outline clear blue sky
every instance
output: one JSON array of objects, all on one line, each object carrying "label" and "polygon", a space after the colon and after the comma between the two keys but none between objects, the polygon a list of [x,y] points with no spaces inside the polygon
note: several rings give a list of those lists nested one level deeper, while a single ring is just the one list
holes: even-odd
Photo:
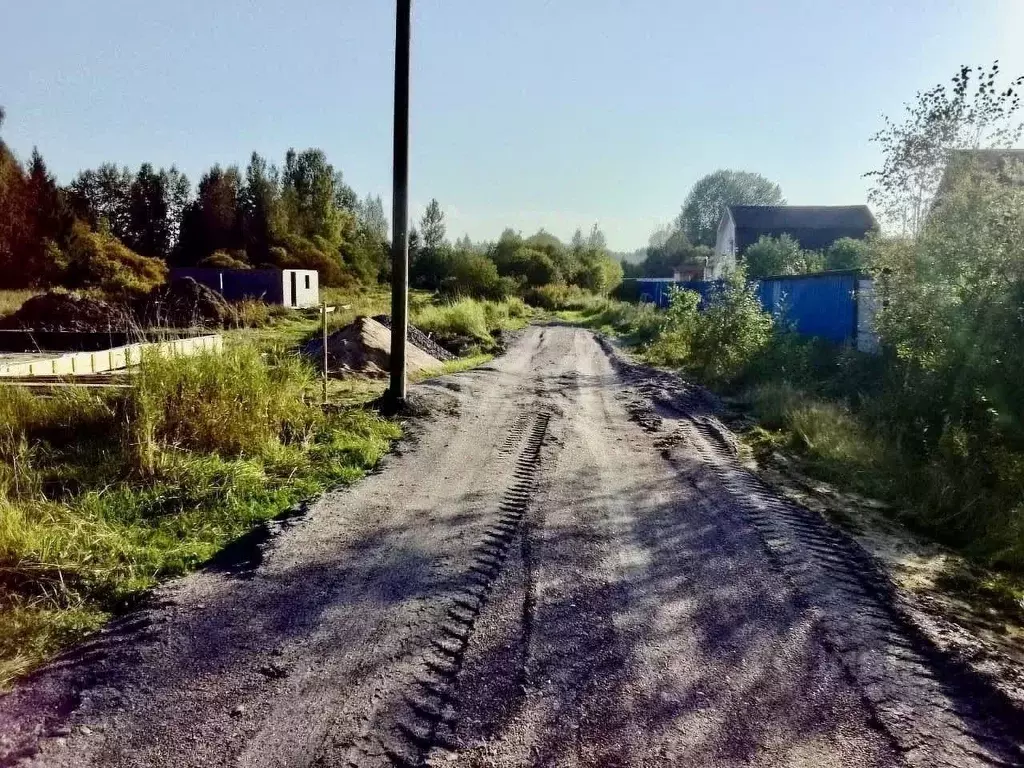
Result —
[{"label": "clear blue sky", "polygon": [[[432,196],[440,200],[448,216],[450,235],[492,240],[506,224],[531,232],[541,225],[563,238],[598,221],[616,250],[641,247],[654,227],[675,215],[692,182],[720,166],[757,171],[780,183],[789,202],[799,204],[861,203],[866,197],[862,173],[877,165],[877,153],[867,141],[885,113],[896,113],[915,91],[949,78],[960,64],[1000,60],[1015,73],[1024,72],[1024,0],[859,0],[855,2],[732,0],[414,0],[412,198],[416,217]],[[3,138],[24,158],[36,144],[62,182],[99,163],[179,165],[194,182],[211,163],[244,164],[254,148],[279,163],[287,147],[320,146],[360,194],[382,194],[390,208],[393,3],[388,0],[133,0],[3,0],[3,44],[0,48],[0,103],[8,110]]]}]

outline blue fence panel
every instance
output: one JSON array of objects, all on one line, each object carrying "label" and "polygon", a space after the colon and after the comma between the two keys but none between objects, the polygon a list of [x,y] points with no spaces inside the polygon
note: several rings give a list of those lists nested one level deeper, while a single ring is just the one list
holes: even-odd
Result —
[{"label": "blue fence panel", "polygon": [[638,301],[652,303],[661,308],[667,308],[669,304],[671,288],[677,288],[690,290],[698,293],[701,298],[699,307],[703,308],[707,302],[722,285],[722,281],[678,281],[668,278],[636,278],[638,289]]},{"label": "blue fence panel", "polygon": [[[822,337],[842,344],[857,338],[857,273],[851,272],[772,277],[755,282],[755,290],[764,309],[803,335]],[[637,281],[639,300],[652,303],[661,308],[668,308],[671,289],[675,287],[696,291],[701,297],[700,308],[704,308],[722,286],[724,281],[676,281],[671,279],[639,278]]]},{"label": "blue fence panel", "polygon": [[783,322],[791,325],[802,335],[821,337],[841,344],[856,338],[857,297],[857,275],[853,273],[775,277],[763,279],[757,283],[757,292],[763,307]]}]

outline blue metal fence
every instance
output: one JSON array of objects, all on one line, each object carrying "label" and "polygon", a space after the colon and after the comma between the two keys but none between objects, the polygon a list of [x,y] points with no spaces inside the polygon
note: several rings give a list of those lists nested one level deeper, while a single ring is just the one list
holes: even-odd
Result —
[{"label": "blue metal fence", "polygon": [[[839,344],[855,340],[857,335],[857,296],[858,274],[854,271],[769,277],[754,282],[755,290],[763,307],[782,322],[792,326],[799,334],[826,338]],[[676,281],[669,279],[639,278],[637,282],[640,300],[653,303],[660,307],[668,307],[671,287],[693,290],[701,294],[701,307],[713,298],[714,293],[722,285],[721,281]]]},{"label": "blue metal fence", "polygon": [[652,303],[661,308],[667,308],[669,304],[671,288],[677,288],[690,290],[698,293],[701,298],[700,305],[702,309],[707,302],[722,285],[722,281],[677,281],[670,278],[640,278],[636,280],[638,287],[638,301]]}]

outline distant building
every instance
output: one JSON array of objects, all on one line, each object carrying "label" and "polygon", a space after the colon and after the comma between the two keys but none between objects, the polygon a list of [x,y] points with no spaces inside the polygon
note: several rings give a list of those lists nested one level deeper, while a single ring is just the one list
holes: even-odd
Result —
[{"label": "distant building", "polygon": [[673,274],[673,280],[683,282],[704,280],[706,276],[707,264],[684,264],[675,268]]},{"label": "distant building", "polygon": [[824,250],[837,240],[846,237],[862,239],[870,232],[877,229],[877,222],[866,205],[850,206],[729,206],[719,224],[715,248],[715,262],[709,270],[709,277],[719,278],[727,271],[735,267],[739,256],[762,236],[779,237],[786,234],[798,241],[802,248],[809,250]]},{"label": "distant building", "polygon": [[318,272],[314,270],[238,269],[202,268],[172,268],[170,279],[189,277],[219,292],[228,300],[259,299],[267,303],[288,307],[301,308],[317,306],[319,302]]}]

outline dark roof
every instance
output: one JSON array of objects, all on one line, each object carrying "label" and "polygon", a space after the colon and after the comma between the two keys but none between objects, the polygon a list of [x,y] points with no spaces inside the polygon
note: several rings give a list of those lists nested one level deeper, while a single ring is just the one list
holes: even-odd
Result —
[{"label": "dark roof", "polygon": [[867,206],[737,206],[728,206],[736,226],[736,249],[741,253],[763,235],[777,237],[787,234],[799,241],[804,249],[824,249],[842,237],[863,238],[870,231],[877,228],[877,223]]}]

